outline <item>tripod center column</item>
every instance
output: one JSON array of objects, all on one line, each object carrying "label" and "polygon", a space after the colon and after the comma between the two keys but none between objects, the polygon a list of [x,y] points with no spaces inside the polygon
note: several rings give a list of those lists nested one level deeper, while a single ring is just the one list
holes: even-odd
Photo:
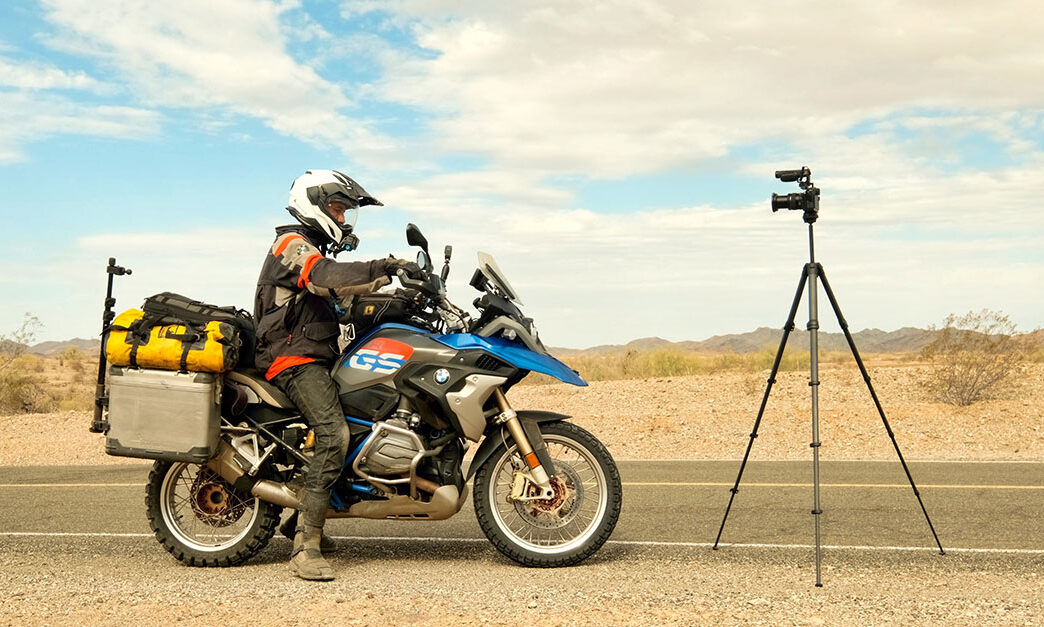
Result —
[{"label": "tripod center column", "polygon": [[[813,260],[806,266],[809,278],[809,321],[807,326],[810,336],[810,376],[809,385],[811,390],[812,440],[810,446],[813,451],[813,472],[814,504],[813,510],[816,552],[816,585],[821,587],[821,533],[820,516],[822,512],[820,495],[819,449],[821,445],[819,437],[819,418],[818,395],[819,378],[818,369],[818,303],[817,292],[820,268]],[[810,256],[812,255],[811,242],[811,224],[810,228]]]}]

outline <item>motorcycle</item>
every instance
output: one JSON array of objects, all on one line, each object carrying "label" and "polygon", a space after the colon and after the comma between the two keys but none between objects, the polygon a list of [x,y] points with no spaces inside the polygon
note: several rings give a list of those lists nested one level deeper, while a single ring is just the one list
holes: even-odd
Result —
[{"label": "motorcycle", "polygon": [[[574,565],[596,552],[612,534],[621,510],[622,486],[617,466],[604,444],[557,412],[513,410],[504,393],[533,371],[578,386],[588,385],[579,374],[549,354],[531,319],[522,315],[520,299],[492,257],[482,252],[470,285],[480,291],[475,318],[447,299],[446,285],[452,248],[447,245],[442,272],[435,273],[425,237],[414,224],[407,226],[407,243],[418,248],[419,277],[398,273],[401,288],[344,302],[346,329],[354,333],[330,372],[338,388],[350,437],[345,464],[333,490],[327,518],[444,520],[461,511],[473,479],[473,503],[479,526],[497,551],[524,566],[551,567]],[[224,374],[219,442],[214,456],[204,464],[156,460],[149,476],[146,499],[148,519],[158,541],[179,560],[193,566],[228,566],[242,563],[261,551],[275,534],[283,508],[298,509],[298,493],[315,437],[291,401],[257,371],[238,369]],[[465,471],[464,454],[474,442],[478,447]]]}]

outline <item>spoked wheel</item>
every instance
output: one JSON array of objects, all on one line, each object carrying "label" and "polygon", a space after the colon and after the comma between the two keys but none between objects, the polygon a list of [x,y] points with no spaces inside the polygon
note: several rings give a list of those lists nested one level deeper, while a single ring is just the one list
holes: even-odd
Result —
[{"label": "spoked wheel", "polygon": [[519,495],[520,476],[527,468],[513,444],[507,449],[502,445],[478,470],[475,479],[474,502],[478,521],[485,534],[500,552],[523,565],[542,567],[568,566],[582,561],[599,549],[610,536],[619,517],[622,500],[622,485],[617,467],[607,449],[591,434],[571,423],[553,422],[539,425],[557,474],[551,480],[554,496],[537,500],[539,493],[531,484]]},{"label": "spoked wheel", "polygon": [[193,566],[229,566],[241,563],[260,551],[272,537],[279,519],[280,507],[240,492],[205,465],[156,461],[150,474],[146,497],[147,512],[151,527],[160,543],[180,561]]}]

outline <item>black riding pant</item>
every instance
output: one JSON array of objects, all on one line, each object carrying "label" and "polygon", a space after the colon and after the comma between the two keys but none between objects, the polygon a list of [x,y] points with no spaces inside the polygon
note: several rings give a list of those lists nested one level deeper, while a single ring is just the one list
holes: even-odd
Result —
[{"label": "black riding pant", "polygon": [[310,363],[290,367],[271,380],[287,393],[315,433],[315,444],[313,457],[304,479],[300,511],[305,525],[322,527],[329,504],[332,487],[343,467],[349,442],[350,433],[338,396],[337,389],[329,374],[328,367],[316,363]]}]

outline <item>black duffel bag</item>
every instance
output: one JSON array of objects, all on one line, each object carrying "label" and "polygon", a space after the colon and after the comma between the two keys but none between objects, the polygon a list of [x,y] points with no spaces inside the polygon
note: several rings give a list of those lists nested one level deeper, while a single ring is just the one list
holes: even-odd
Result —
[{"label": "black duffel bag", "polygon": [[256,333],[252,316],[244,310],[231,306],[214,306],[173,292],[164,292],[146,298],[142,308],[145,315],[143,322],[150,326],[157,324],[187,324],[191,326],[202,324],[212,321],[226,322],[234,326],[238,332],[239,341],[237,367],[253,367],[256,344]]}]

